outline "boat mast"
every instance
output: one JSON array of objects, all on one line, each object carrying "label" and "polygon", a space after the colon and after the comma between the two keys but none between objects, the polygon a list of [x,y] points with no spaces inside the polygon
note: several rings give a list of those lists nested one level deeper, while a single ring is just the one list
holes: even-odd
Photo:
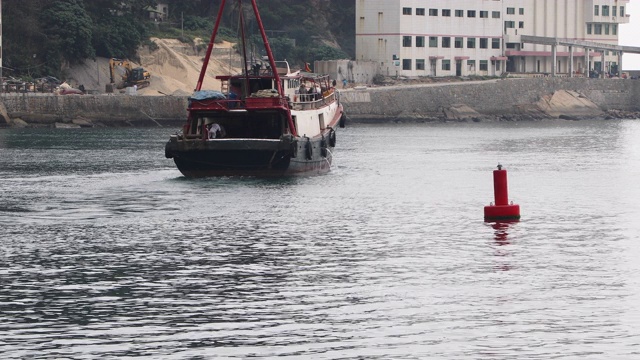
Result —
[{"label": "boat mast", "polygon": [[245,98],[249,95],[250,89],[249,73],[247,69],[247,63],[246,40],[244,19],[244,12],[242,4],[242,0],[238,0],[239,6],[239,21],[241,37],[242,45],[243,57],[243,61],[244,65],[242,70],[244,75],[245,82],[244,93]]},{"label": "boat mast", "polygon": [[219,26],[222,16],[226,1],[227,0],[222,0],[220,5],[215,24],[208,46],[203,66],[201,70],[195,91],[200,91],[201,89],[204,78],[214,44],[215,39]]},{"label": "boat mast", "polygon": [[[259,27],[265,48],[274,77],[276,84],[278,92],[281,98],[284,98],[284,93],[281,81],[276,66],[275,62],[264,28],[262,21],[257,8],[256,0],[251,0],[253,8],[257,23]],[[288,101],[285,100],[284,102],[287,109],[287,119],[289,126],[292,135],[297,136],[297,132],[295,127],[291,116],[291,112],[289,108]]]}]

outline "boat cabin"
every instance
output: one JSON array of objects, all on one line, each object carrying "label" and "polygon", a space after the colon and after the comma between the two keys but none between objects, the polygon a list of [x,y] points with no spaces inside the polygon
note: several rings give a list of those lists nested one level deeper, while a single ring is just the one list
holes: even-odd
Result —
[{"label": "boat cabin", "polygon": [[[288,63],[285,69],[278,67],[278,71],[287,71],[281,78],[284,96],[279,95],[274,76],[268,67],[258,66],[250,66],[250,74],[216,76],[222,82],[222,91],[211,91],[207,90],[196,92],[189,100],[189,121],[183,129],[183,134],[190,138],[209,137],[208,130],[212,123],[224,128],[220,135],[230,138],[278,139],[285,134],[291,134],[287,120],[288,111],[319,109],[334,101],[335,94],[328,75],[321,75],[298,71],[290,74]],[[294,127],[299,128],[296,123],[294,113]]]}]

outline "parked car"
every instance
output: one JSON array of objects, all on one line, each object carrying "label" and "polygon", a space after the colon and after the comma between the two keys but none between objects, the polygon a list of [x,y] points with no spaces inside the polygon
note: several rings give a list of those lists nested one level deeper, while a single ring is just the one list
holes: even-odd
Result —
[{"label": "parked car", "polygon": [[38,91],[47,92],[52,92],[63,82],[58,79],[52,76],[44,76],[46,77],[42,77],[35,80],[35,84],[37,85],[37,89]]},{"label": "parked car", "polygon": [[58,79],[52,76],[44,76],[46,77],[42,77],[35,80],[36,84],[50,85],[56,87],[54,86],[58,86],[63,82]]}]

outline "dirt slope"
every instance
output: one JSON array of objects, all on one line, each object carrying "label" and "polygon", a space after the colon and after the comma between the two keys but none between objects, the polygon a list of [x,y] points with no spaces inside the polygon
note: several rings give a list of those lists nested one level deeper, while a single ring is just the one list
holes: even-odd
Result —
[{"label": "dirt slope", "polygon": [[[151,72],[151,83],[149,87],[138,90],[138,95],[187,95],[192,93],[198,79],[204,56],[204,50],[199,55],[193,47],[172,39],[154,39],[153,40],[160,48],[152,52],[144,51],[140,54],[141,63],[133,65],[142,67]],[[68,71],[67,83],[74,87],[82,85],[88,90],[95,90],[99,93],[105,93],[105,86],[110,82],[108,58],[98,58],[94,61],[90,60],[82,64],[71,67]],[[239,69],[229,66],[229,58],[237,57],[230,48],[234,45],[229,42],[215,45],[216,53],[228,54],[224,56],[218,55],[212,56],[202,88],[220,90],[220,82],[214,79],[216,75],[238,73]]]}]

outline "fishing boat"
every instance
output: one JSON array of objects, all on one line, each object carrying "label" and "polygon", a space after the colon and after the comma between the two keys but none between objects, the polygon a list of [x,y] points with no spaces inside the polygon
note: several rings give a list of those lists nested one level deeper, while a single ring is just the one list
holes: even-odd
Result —
[{"label": "fishing boat", "polygon": [[[311,72],[308,66],[300,70],[292,71],[288,62],[275,60],[266,35],[255,0],[250,1],[267,55],[256,61],[247,58],[244,27],[244,16],[241,10],[239,17],[245,68],[239,74],[215,76],[221,81],[221,90],[203,90],[202,85],[226,1],[222,0],[194,94],[189,98],[186,122],[178,133],[170,136],[165,148],[165,157],[173,159],[180,172],[187,177],[250,175],[261,176],[280,176],[324,173],[330,170],[332,162],[332,151],[336,144],[336,128],[343,125],[346,119],[338,93],[335,88],[336,82],[328,76]],[[242,9],[242,0],[236,0],[239,4],[238,8]]]}]

